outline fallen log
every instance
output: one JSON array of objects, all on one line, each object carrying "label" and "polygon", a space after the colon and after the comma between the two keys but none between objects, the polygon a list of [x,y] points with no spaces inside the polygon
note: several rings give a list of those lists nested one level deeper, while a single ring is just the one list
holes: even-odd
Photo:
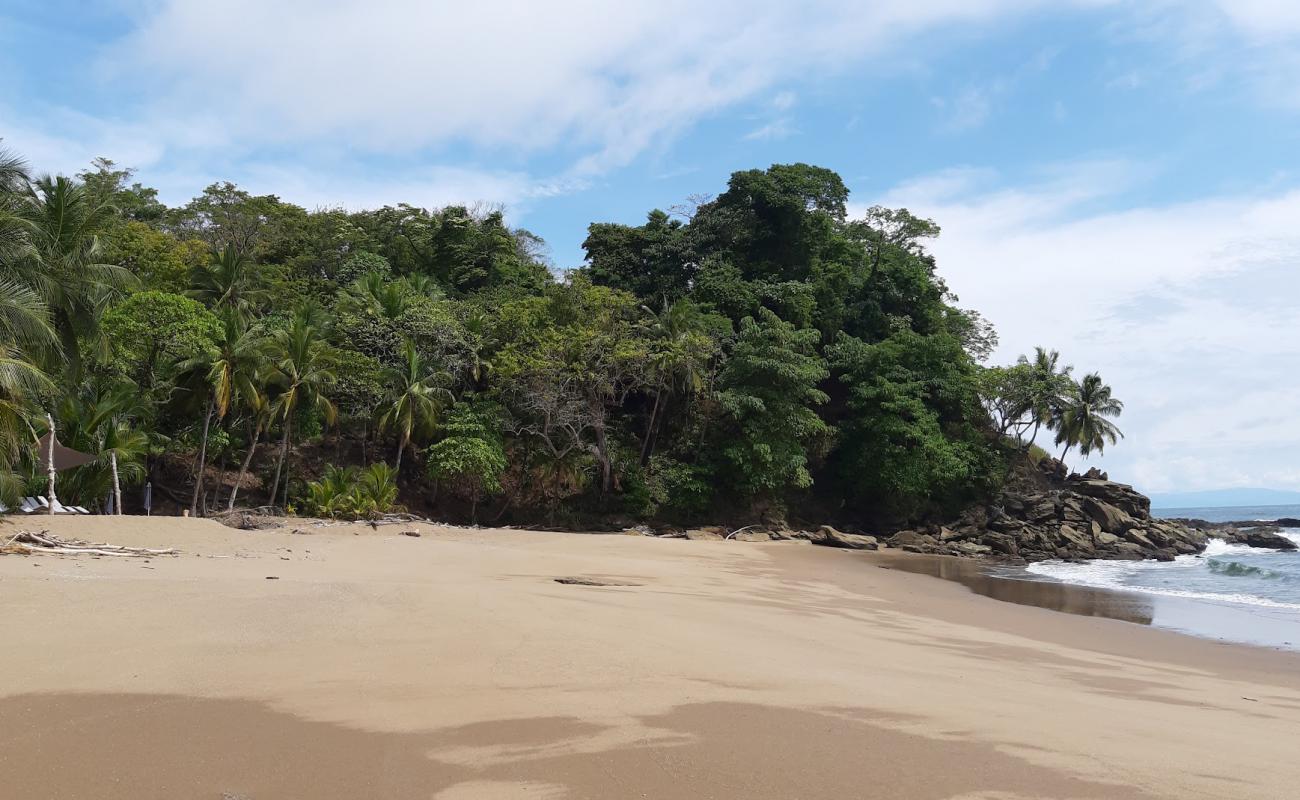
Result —
[{"label": "fallen log", "polygon": [[38,533],[29,531],[19,531],[8,539],[0,548],[0,555],[23,555],[40,554],[63,555],[83,555],[125,557],[150,557],[166,555],[176,555],[180,552],[174,548],[157,549],[121,546],[102,543],[96,543],[75,539],[61,539],[44,530]]}]

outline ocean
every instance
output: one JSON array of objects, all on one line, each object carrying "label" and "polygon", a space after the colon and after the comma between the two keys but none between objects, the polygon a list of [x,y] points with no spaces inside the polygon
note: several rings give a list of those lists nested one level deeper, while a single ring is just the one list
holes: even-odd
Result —
[{"label": "ocean", "polygon": [[[1022,577],[1117,591],[1186,602],[1152,603],[1153,624],[1224,639],[1300,649],[1300,551],[1283,552],[1259,549],[1212,540],[1204,554],[1180,557],[1170,563],[1097,561],[1075,563],[1048,561],[1030,565]],[[1270,520],[1286,517],[1300,518],[1300,505],[1283,506],[1153,509],[1154,516],[1199,518],[1209,521]],[[1282,534],[1300,544],[1300,529],[1282,529]]]}]

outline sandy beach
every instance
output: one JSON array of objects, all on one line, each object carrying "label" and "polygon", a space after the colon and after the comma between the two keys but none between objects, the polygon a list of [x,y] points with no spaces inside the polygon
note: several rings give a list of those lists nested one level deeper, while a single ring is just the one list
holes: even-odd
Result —
[{"label": "sandy beach", "polygon": [[1300,655],[1203,640],[1120,621],[1072,615],[981,597],[954,583],[879,566],[867,555],[792,543],[750,544],[517,531],[362,525],[239,532],[208,521],[167,518],[7,520],[0,531],[32,528],[122,545],[178,547],[182,555],[148,560],[0,556],[0,796],[7,798],[200,798],[254,800],[273,798],[887,798],[901,800],[1052,798],[1285,798],[1300,785],[1296,732],[1300,729]]}]

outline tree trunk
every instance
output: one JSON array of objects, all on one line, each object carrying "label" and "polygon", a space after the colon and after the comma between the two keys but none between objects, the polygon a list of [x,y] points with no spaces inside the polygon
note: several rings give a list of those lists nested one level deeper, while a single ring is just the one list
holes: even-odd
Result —
[{"label": "tree trunk", "polygon": [[658,388],[655,395],[655,399],[642,448],[640,460],[640,464],[643,468],[648,461],[652,451],[655,434],[656,424],[663,391],[662,388]]},{"label": "tree trunk", "polygon": [[194,488],[191,501],[190,515],[195,516],[198,511],[199,499],[203,489],[206,463],[207,446],[211,419],[214,409],[214,400],[210,398],[204,422],[203,431]]},{"label": "tree trunk", "polygon": [[49,505],[48,514],[53,515],[57,506],[56,485],[56,470],[54,462],[56,432],[52,415],[47,413],[47,418],[50,436],[48,452],[48,486],[47,490]]},{"label": "tree trunk", "polygon": [[270,488],[269,501],[270,505],[274,505],[279,486],[281,473],[284,467],[285,458],[287,451],[289,432],[289,418],[286,417],[280,452],[277,459],[277,463],[272,484]]},{"label": "tree trunk", "polygon": [[233,510],[234,505],[237,493],[250,466],[262,432],[260,419],[256,425],[250,443],[248,452],[242,464],[234,485],[231,490],[227,505],[227,511]]},{"label": "tree trunk", "polygon": [[401,465],[403,453],[409,441],[409,437],[404,433],[399,439],[399,445],[397,449],[395,463],[395,476],[400,474]]},{"label": "tree trunk", "polygon": [[122,498],[116,454],[115,451],[110,451],[110,461],[113,485],[113,501],[115,515],[122,515]]},{"label": "tree trunk", "polygon": [[1026,450],[1033,446],[1042,420],[1035,420],[1035,422],[1032,434],[1026,446]]},{"label": "tree trunk", "polygon": [[[283,436],[282,445],[281,461],[284,466],[283,495],[283,500],[282,507],[287,509],[287,500],[289,484],[289,466],[287,463],[287,457],[290,445],[290,438],[291,426],[287,425]],[[274,505],[274,496],[272,499],[272,505]]]},{"label": "tree trunk", "polygon": [[609,493],[612,489],[612,462],[609,454],[607,434],[605,424],[605,409],[600,400],[589,396],[588,401],[592,410],[594,419],[593,428],[596,440],[596,454],[601,466],[602,475],[601,486],[602,493]]}]

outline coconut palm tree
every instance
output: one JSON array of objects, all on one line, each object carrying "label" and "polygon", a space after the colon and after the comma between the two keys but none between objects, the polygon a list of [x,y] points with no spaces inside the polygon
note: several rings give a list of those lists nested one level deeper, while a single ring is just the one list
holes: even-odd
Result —
[{"label": "coconut palm tree", "polygon": [[257,276],[252,262],[232,246],[228,246],[221,250],[215,250],[210,254],[209,263],[195,268],[191,276],[191,288],[186,294],[203,303],[214,312],[229,312],[245,320],[265,296],[257,285]]},{"label": "coconut palm tree", "polygon": [[191,515],[198,514],[198,503],[203,491],[210,427],[214,412],[218,420],[224,420],[232,405],[237,399],[256,411],[266,401],[260,385],[267,352],[266,340],[246,324],[242,316],[232,308],[227,308],[222,333],[213,350],[182,363],[182,370],[203,372],[205,383],[210,389],[196,469],[196,476],[190,511]]},{"label": "coconut palm tree", "polygon": [[31,183],[25,192],[23,213],[27,220],[31,246],[30,255],[7,266],[10,277],[28,286],[49,308],[53,325],[61,343],[66,372],[71,378],[80,376],[82,360],[79,339],[96,337],[102,307],[119,292],[136,284],[136,279],[129,270],[102,262],[102,249],[98,233],[112,220],[114,208],[96,200],[83,184],[63,176],[53,177],[45,176]]},{"label": "coconut palm tree", "polygon": [[[316,408],[331,425],[337,417],[337,410],[326,394],[337,379],[330,367],[334,352],[325,339],[325,321],[319,308],[310,304],[304,304],[295,309],[288,326],[272,332],[269,344],[272,360],[270,367],[272,379],[279,384],[280,392],[272,403],[272,416],[281,420],[283,430],[279,456],[271,489],[271,499],[274,503],[285,459],[290,446],[295,416],[300,408]],[[288,480],[284,481],[285,500],[287,504]]]},{"label": "coconut palm tree", "polygon": [[1070,449],[1076,445],[1085,457],[1093,452],[1102,453],[1106,444],[1113,444],[1124,435],[1109,418],[1118,417],[1122,412],[1124,403],[1112,397],[1112,388],[1103,383],[1098,373],[1089,373],[1065,401],[1061,410],[1056,439],[1056,444],[1063,444],[1062,461]]},{"label": "coconut palm tree", "polygon": [[710,362],[716,354],[713,339],[704,332],[705,318],[697,305],[689,300],[682,299],[670,304],[666,300],[658,314],[643,306],[643,310],[650,316],[649,328],[655,343],[649,357],[654,391],[654,401],[642,446],[641,463],[644,467],[653,451],[664,403],[675,391],[680,390],[689,395],[699,394],[704,388]]},{"label": "coconut palm tree", "polygon": [[403,453],[415,437],[426,435],[433,430],[444,405],[454,399],[447,387],[452,381],[451,375],[427,363],[411,340],[405,339],[403,345],[403,358],[400,366],[386,370],[384,376],[389,392],[378,420],[378,426],[381,431],[394,430],[399,437],[394,472],[400,472]]},{"label": "coconut palm tree", "polygon": [[94,462],[73,469],[60,481],[61,492],[89,504],[111,493],[117,513],[121,513],[121,483],[133,484],[143,480],[145,473],[145,459],[149,451],[149,438],[137,422],[146,413],[138,390],[131,383],[99,388],[88,387],[79,393],[65,396],[58,407],[59,437],[67,445],[95,456]]},{"label": "coconut palm tree", "polygon": [[340,301],[341,308],[356,313],[370,313],[382,319],[397,320],[405,313],[409,306],[412,296],[412,289],[403,281],[395,281],[382,272],[373,271],[364,275],[348,287]]},{"label": "coconut palm tree", "polygon": [[1028,367],[1030,376],[1028,390],[1024,398],[1020,416],[1027,415],[1034,422],[1031,437],[1025,445],[1026,450],[1033,445],[1040,427],[1046,425],[1050,430],[1057,426],[1062,408],[1074,385],[1071,375],[1073,366],[1059,367],[1060,355],[1058,351],[1036,346],[1033,360],[1023,355],[1018,359],[1018,365]]}]

